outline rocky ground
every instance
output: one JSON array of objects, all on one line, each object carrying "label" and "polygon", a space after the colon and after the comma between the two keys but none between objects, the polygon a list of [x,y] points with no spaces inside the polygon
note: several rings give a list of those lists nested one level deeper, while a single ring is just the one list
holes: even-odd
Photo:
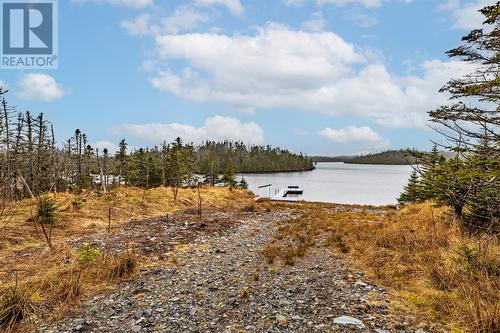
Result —
[{"label": "rocky ground", "polygon": [[107,239],[77,239],[75,243],[93,241],[100,247],[121,251],[133,241],[137,242],[134,235],[142,242],[142,254],[159,263],[144,271],[131,281],[122,283],[113,292],[101,295],[85,302],[80,310],[58,322],[40,326],[38,332],[345,332],[424,332],[409,315],[393,313],[388,294],[351,267],[348,257],[318,243],[291,267],[279,263],[267,264],[260,252],[272,237],[278,222],[294,214],[290,207],[278,211],[258,212],[209,213],[200,223],[194,215],[180,214],[167,220],[157,219],[152,229],[151,222],[137,221],[131,227]]}]

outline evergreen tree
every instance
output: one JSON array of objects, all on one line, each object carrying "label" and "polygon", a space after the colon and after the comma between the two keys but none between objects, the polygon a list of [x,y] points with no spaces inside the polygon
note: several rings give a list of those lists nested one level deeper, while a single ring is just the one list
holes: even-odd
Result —
[{"label": "evergreen tree", "polygon": [[237,183],[232,166],[229,162],[227,166],[221,181],[222,180],[223,183],[231,189],[236,187]]},{"label": "evergreen tree", "polygon": [[116,152],[116,157],[118,160],[118,168],[119,166],[118,175],[118,186],[121,186],[121,184],[125,177],[125,173],[126,159],[127,155],[126,154],[127,150],[127,146],[128,146],[124,139],[122,139],[119,144],[119,149],[117,153]]},{"label": "evergreen tree", "polygon": [[440,190],[437,184],[435,168],[444,163],[446,160],[439,152],[436,144],[434,144],[432,149],[430,153],[424,154],[420,161],[420,165],[419,172],[421,176],[421,180],[420,181],[421,185],[420,192],[422,200],[428,200],[434,198],[438,195]]},{"label": "evergreen tree", "polygon": [[447,205],[453,208],[456,216],[461,217],[463,213],[464,208],[467,203],[468,190],[469,190],[473,182],[470,176],[470,171],[467,167],[465,162],[458,158],[453,158],[428,171],[425,176],[428,186],[432,186],[432,190],[433,198],[438,204]]},{"label": "evergreen tree", "polygon": [[403,192],[400,195],[398,199],[398,203],[402,205],[407,204],[416,203],[421,201],[421,187],[419,177],[417,171],[414,169],[410,176],[408,183],[404,188]]},{"label": "evergreen tree", "polygon": [[242,189],[248,189],[248,184],[245,178],[243,176],[242,178],[238,184],[238,187]]},{"label": "evergreen tree", "polygon": [[[436,129],[448,139],[448,148],[457,153],[457,158],[429,171],[433,178],[430,179],[439,202],[452,206],[457,216],[461,218],[465,226],[471,230],[496,232],[500,230],[500,160],[500,135],[498,131],[500,127],[500,75],[500,1],[479,11],[485,16],[484,28],[474,30],[462,39],[466,43],[448,52],[448,56],[475,64],[476,70],[461,78],[451,80],[440,91],[451,93],[453,104],[443,106],[429,113],[432,122],[440,126]],[[469,100],[476,101],[473,105],[467,102]]]}]

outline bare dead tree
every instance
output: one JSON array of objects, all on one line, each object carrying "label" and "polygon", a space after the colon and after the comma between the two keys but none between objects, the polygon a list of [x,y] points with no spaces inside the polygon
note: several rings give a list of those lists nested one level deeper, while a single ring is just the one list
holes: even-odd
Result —
[{"label": "bare dead tree", "polygon": [[202,204],[201,187],[199,182],[198,181],[197,186],[198,200],[197,213],[200,219],[202,218]]}]

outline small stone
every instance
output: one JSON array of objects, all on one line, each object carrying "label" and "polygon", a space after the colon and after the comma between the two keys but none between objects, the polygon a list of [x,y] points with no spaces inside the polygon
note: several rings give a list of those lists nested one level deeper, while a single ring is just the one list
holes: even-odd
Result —
[{"label": "small stone", "polygon": [[365,328],[365,326],[361,320],[348,316],[342,316],[334,319],[334,323],[342,325],[353,325],[359,328]]},{"label": "small stone", "polygon": [[388,309],[384,308],[382,308],[377,311],[382,315],[387,315],[389,313]]},{"label": "small stone", "polygon": [[297,321],[301,321],[302,319],[299,315],[295,315],[291,317],[292,320]]},{"label": "small stone", "polygon": [[288,324],[288,320],[285,316],[281,315],[277,314],[279,315],[276,315],[276,319],[279,325],[282,326],[287,326]]},{"label": "small stone", "polygon": [[132,325],[131,330],[132,328],[132,332],[137,333],[141,331],[142,327],[137,325]]}]

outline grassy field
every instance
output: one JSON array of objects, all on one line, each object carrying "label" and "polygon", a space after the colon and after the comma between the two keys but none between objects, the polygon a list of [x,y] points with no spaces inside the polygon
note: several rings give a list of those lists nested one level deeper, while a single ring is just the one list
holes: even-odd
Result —
[{"label": "grassy field", "polygon": [[393,303],[394,307],[414,312],[425,321],[443,323],[446,330],[457,332],[500,332],[500,248],[497,237],[472,237],[461,232],[451,212],[445,208],[435,208],[430,202],[406,207],[400,210],[374,210],[338,209],[332,206],[317,204],[304,204],[298,208],[304,214],[279,226],[272,243],[262,250],[264,257],[270,262],[277,260],[290,265],[307,252],[308,248],[317,242],[334,247],[353,258],[359,267],[368,273],[371,278],[388,287],[397,301]]},{"label": "grassy field", "polygon": [[[113,287],[115,283],[133,275],[141,261],[133,249],[114,256],[101,253],[90,246],[80,249],[69,246],[68,241],[91,235],[95,237],[118,232],[131,221],[161,216],[182,210],[196,210],[199,200],[199,195],[197,189],[180,189],[177,199],[174,203],[172,189],[162,188],[146,190],[135,188],[122,188],[101,195],[91,192],[76,196],[71,194],[61,193],[51,197],[56,205],[55,223],[52,233],[52,249],[49,248],[39,224],[36,223],[37,200],[25,200],[6,207],[0,225],[0,296],[0,328],[11,327],[18,321],[32,322],[42,314],[51,318],[56,318],[65,313],[81,300]],[[200,189],[203,211],[241,209],[253,203],[253,197],[248,191],[209,187]],[[110,207],[111,209],[111,230],[108,231]],[[29,330],[29,325],[25,325],[20,329]]]}]

